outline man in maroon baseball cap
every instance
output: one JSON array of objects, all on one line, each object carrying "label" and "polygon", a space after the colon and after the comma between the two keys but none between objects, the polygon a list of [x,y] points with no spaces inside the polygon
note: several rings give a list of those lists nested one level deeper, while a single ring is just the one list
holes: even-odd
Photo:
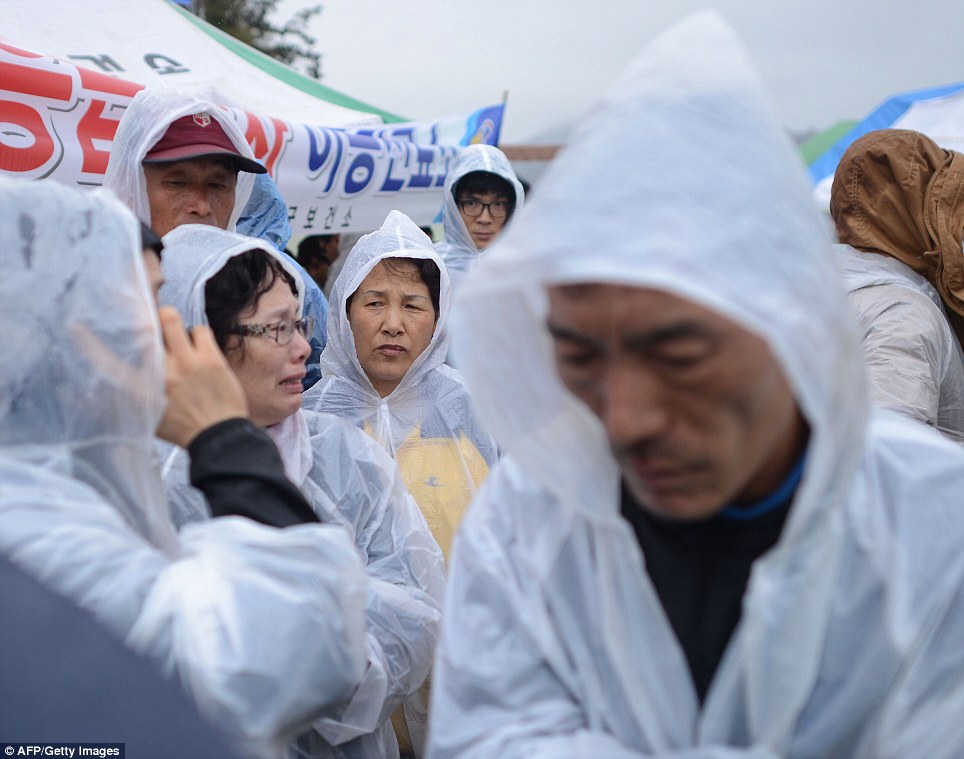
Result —
[{"label": "man in maroon baseball cap", "polygon": [[175,227],[187,223],[209,224],[227,230],[236,199],[235,188],[238,171],[260,174],[266,173],[265,167],[253,159],[243,155],[227,134],[220,122],[207,113],[201,112],[179,118],[172,122],[162,138],[149,149],[142,162],[145,176],[152,228],[162,236]]},{"label": "man in maroon baseball cap", "polygon": [[171,123],[165,134],[148,152],[143,162],[145,164],[163,164],[192,159],[223,156],[229,158],[237,170],[258,174],[266,173],[266,168],[255,160],[242,155],[232,142],[219,122],[206,113],[198,113],[180,118]]}]

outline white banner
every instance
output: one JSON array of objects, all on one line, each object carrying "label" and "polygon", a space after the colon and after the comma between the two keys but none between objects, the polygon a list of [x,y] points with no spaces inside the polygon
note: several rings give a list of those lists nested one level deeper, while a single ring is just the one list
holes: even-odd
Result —
[{"label": "white banner", "polygon": [[[349,130],[294,121],[236,107],[222,106],[236,119],[257,157],[268,169],[288,203],[293,235],[376,230],[392,208],[403,211],[421,225],[432,223],[441,205],[440,192],[447,172],[461,145],[477,142],[497,143],[502,115],[502,105],[481,109],[465,119],[413,124],[395,124]],[[0,40],[0,173],[31,180],[50,179],[73,185],[100,186],[118,123],[132,96],[144,86]]]}]

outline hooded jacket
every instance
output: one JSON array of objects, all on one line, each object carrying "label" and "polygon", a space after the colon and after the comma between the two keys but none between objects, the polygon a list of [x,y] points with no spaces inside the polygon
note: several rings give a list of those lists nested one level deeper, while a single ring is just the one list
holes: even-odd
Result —
[{"label": "hooded jacket", "polygon": [[942,148],[925,135],[908,130],[886,129],[872,132],[855,141],[842,156],[834,176],[830,208],[840,242],[865,251],[880,253],[900,260],[929,281],[937,290],[947,308],[959,340],[964,344],[964,199],[964,154]]},{"label": "hooded jacket", "polygon": [[[202,713],[256,753],[272,757],[292,734],[306,729],[324,710],[346,699],[361,681],[364,664],[364,574],[355,549],[341,529],[317,524],[284,530],[266,528],[239,518],[222,518],[176,534],[168,519],[161,479],[153,455],[153,434],[163,411],[163,356],[156,312],[143,263],[137,223],[129,211],[103,192],[78,193],[54,183],[19,183],[0,179],[0,256],[5,274],[0,283],[0,312],[5,323],[23,325],[9,334],[0,359],[0,554],[53,591],[72,600],[129,647],[147,656],[168,676],[180,681]],[[285,625],[265,625],[265,620],[285,619]]]},{"label": "hooded jacket", "polygon": [[480,251],[474,243],[456,204],[455,189],[458,182],[469,173],[482,171],[495,174],[506,180],[514,189],[514,215],[522,209],[524,202],[524,190],[504,153],[495,147],[484,144],[474,144],[463,149],[447,177],[444,185],[442,212],[444,239],[436,245],[436,250],[447,267],[453,288],[457,289],[464,275],[475,267],[481,256],[490,251],[497,244],[497,240],[484,251]]},{"label": "hooded jacket", "polygon": [[[964,155],[943,149],[923,134],[907,130],[886,129],[872,132],[856,140],[843,155],[835,173],[830,207],[842,245],[836,247],[852,305],[857,311],[864,351],[870,371],[874,402],[905,413],[940,429],[947,436],[964,440],[964,362],[960,340],[964,323],[964,195]],[[956,339],[952,325],[960,327]]]},{"label": "hooded jacket", "polygon": [[[367,615],[368,665],[360,685],[350,698],[334,706],[315,721],[312,732],[298,738],[296,751],[311,757],[395,757],[398,749],[389,718],[393,710],[422,684],[429,672],[436,642],[445,575],[440,552],[389,456],[360,430],[329,414],[301,411],[267,430],[279,448],[289,478],[299,487],[322,521],[348,531],[365,561],[368,584]],[[185,225],[166,234],[163,264],[165,280],[159,299],[179,309],[188,327],[206,323],[204,285],[234,256],[255,248],[265,251],[293,274],[286,258],[265,242],[201,225]],[[207,519],[207,508],[202,493],[189,485],[187,455],[176,447],[165,456],[164,479],[172,514],[179,525]],[[301,281],[295,278],[301,300]]]},{"label": "hooded jacket", "polygon": [[[479,425],[459,373],[444,364],[448,347],[446,326],[451,292],[447,271],[426,235],[404,214],[393,210],[380,229],[360,239],[350,253],[332,289],[332,311],[327,345],[321,359],[323,379],[306,394],[305,406],[336,415],[365,430],[397,461],[410,492],[416,499],[445,556],[464,513],[498,455],[494,443]],[[394,257],[432,260],[440,270],[439,312],[430,344],[414,362],[393,392],[382,399],[359,362],[346,304],[378,262]]]},{"label": "hooded jacket", "polygon": [[[581,126],[540,182],[540,190],[498,247],[467,280],[453,311],[456,355],[484,423],[506,454],[491,474],[456,538],[433,693],[430,757],[576,757],[704,759],[835,757],[957,757],[964,752],[963,710],[964,560],[959,548],[964,532],[964,454],[924,426],[882,411],[869,422],[864,372],[842,289],[835,286],[826,237],[795,150],[778,125],[743,49],[718,14],[696,16],[652,42]],[[701,707],[684,656],[646,571],[639,543],[620,511],[619,471],[600,421],[564,388],[555,371],[547,328],[547,284],[599,282],[662,290],[712,310],[765,340],[784,375],[811,430],[803,473],[777,544],[753,563],[741,615]]]}]

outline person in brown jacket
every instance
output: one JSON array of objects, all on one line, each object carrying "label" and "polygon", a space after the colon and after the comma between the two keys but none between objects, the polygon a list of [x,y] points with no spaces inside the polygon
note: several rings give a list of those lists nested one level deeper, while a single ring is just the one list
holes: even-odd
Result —
[{"label": "person in brown jacket", "polygon": [[964,441],[964,360],[961,346],[964,334],[964,154],[942,148],[927,136],[910,130],[886,129],[868,133],[854,142],[842,157],[834,177],[830,209],[841,245],[836,246],[837,260],[842,266],[849,299],[857,313],[866,362],[871,374],[873,403],[900,411],[935,427],[951,438]]}]

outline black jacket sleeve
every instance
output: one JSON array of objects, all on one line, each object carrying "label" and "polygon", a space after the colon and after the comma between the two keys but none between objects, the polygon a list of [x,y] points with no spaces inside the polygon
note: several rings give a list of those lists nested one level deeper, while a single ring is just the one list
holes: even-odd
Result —
[{"label": "black jacket sleeve", "polygon": [[269,436],[246,419],[236,418],[217,424],[203,431],[189,445],[191,484],[203,492],[208,502],[213,517],[234,515],[243,516],[266,525],[281,527],[321,521],[300,491],[286,476],[279,452]]}]

